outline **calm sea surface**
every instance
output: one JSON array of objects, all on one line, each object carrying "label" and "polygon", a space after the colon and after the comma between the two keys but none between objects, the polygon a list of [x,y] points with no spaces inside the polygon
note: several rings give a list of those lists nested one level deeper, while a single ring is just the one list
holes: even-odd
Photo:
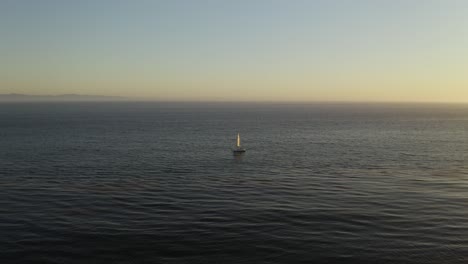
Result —
[{"label": "calm sea surface", "polygon": [[[352,263],[468,263],[468,105],[313,104],[193,104],[107,102],[103,103],[0,103],[0,263]],[[231,151],[238,131],[247,154],[235,158]]]}]

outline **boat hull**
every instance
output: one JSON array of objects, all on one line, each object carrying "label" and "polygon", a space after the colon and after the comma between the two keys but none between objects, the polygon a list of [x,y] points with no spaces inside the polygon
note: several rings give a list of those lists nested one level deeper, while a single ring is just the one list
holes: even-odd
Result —
[{"label": "boat hull", "polygon": [[242,154],[246,152],[246,150],[244,149],[237,149],[232,151],[234,152],[232,153],[237,154]]}]

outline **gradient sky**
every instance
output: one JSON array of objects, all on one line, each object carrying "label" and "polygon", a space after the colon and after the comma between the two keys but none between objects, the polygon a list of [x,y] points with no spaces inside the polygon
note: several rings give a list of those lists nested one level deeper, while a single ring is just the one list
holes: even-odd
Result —
[{"label": "gradient sky", "polygon": [[165,1],[81,0],[0,0],[0,93],[57,94],[69,93],[126,96],[160,100],[300,101],[433,101],[468,102],[468,1],[444,0],[409,1],[405,0],[326,0],[322,1],[250,0],[223,1],[219,0],[169,0]]}]

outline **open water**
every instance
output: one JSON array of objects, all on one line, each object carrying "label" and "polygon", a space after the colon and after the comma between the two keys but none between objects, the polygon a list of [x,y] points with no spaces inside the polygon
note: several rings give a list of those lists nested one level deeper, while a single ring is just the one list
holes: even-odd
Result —
[{"label": "open water", "polygon": [[[254,104],[121,102],[45,103],[0,103],[0,263],[406,263],[468,263],[468,105],[418,104]],[[238,131],[247,150],[246,155],[234,157],[231,151]]]}]

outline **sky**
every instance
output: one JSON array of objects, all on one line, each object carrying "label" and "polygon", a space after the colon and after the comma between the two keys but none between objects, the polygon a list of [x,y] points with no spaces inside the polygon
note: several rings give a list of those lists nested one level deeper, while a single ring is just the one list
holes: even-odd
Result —
[{"label": "sky", "polygon": [[468,102],[468,1],[460,0],[316,0],[238,0],[234,1],[212,0],[126,0],[0,0],[0,93],[18,93],[42,95],[77,94],[120,96],[152,100],[175,101],[359,101]]}]

